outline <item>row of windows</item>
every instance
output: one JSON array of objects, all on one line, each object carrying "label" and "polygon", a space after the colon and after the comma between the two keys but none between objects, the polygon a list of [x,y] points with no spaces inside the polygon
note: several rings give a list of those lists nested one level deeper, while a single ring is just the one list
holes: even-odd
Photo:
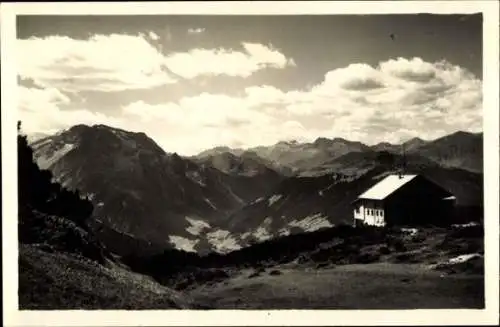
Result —
[{"label": "row of windows", "polygon": [[367,211],[365,211],[367,215],[372,215],[376,216],[383,217],[383,210],[373,209],[364,209]]},{"label": "row of windows", "polygon": [[[384,211],[379,209],[370,209],[366,208],[365,210],[365,214],[368,215],[373,215],[377,217],[383,217],[384,215]],[[362,208],[358,208],[354,211],[356,211],[356,213],[360,213],[361,209]]]}]

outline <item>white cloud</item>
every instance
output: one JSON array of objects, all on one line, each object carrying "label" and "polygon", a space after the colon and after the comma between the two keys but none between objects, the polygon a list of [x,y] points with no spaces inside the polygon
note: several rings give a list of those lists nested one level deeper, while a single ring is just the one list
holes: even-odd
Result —
[{"label": "white cloud", "polygon": [[[178,102],[172,102],[154,105],[148,104],[142,101],[131,103],[123,108],[124,118],[134,121],[147,129],[150,135],[169,152],[194,153],[218,144],[228,144],[240,146],[243,139],[247,138],[251,145],[253,138],[258,137],[257,142],[263,142],[264,134],[251,136],[261,128],[265,133],[271,125],[276,124],[273,117],[254,110],[246,104],[245,99],[218,94],[203,93],[197,96],[181,98]],[[235,131],[244,134],[242,135],[235,134]]]},{"label": "white cloud", "polygon": [[200,34],[204,32],[205,32],[206,29],[204,28],[189,28],[187,32],[189,33],[187,34]]},{"label": "white cloud", "polygon": [[158,104],[151,104],[144,100],[131,103],[123,107],[121,117],[117,119],[81,110],[77,112],[62,110],[69,100],[65,95],[52,88],[43,90],[23,89],[27,94],[22,96],[21,108],[24,115],[37,115],[29,121],[37,123],[32,129],[39,133],[58,126],[87,122],[102,122],[133,131],[144,131],[168,151],[189,155],[219,145],[227,145],[235,147],[248,147],[273,144],[282,140],[311,141],[320,136],[329,137],[340,137],[372,144],[382,141],[398,142],[414,136],[430,139],[459,130],[480,131],[482,126],[482,83],[465,69],[443,62],[429,63],[419,59],[407,59],[400,58],[379,63],[376,67],[363,64],[355,64],[327,72],[323,81],[307,90],[284,91],[269,85],[247,87],[241,96],[204,93]]},{"label": "white cloud", "polygon": [[141,35],[137,36],[112,34],[113,35],[96,35],[86,40],[79,40],[61,36],[51,36],[43,38],[34,38],[18,40],[17,45],[18,74],[23,78],[31,79],[38,85],[45,87],[55,87],[61,90],[75,92],[86,90],[115,91],[130,89],[142,89],[175,82],[175,79],[161,68],[165,57]]},{"label": "white cloud", "polygon": [[70,102],[69,98],[54,88],[46,89],[30,88],[19,86],[18,92],[19,100],[19,118],[22,122],[23,131],[28,134],[42,133],[43,134],[52,134],[60,130],[79,124],[98,124],[123,125],[122,121],[105,115],[101,113],[95,113],[84,109],[68,110],[62,109],[62,106],[66,105]]},{"label": "white cloud", "polygon": [[[429,63],[416,58],[410,60],[400,58],[383,62],[375,68],[365,64],[354,64],[326,73],[323,82],[305,91],[283,91],[273,86],[266,85],[247,87],[242,97],[234,97],[204,93],[194,97],[184,98],[177,102],[164,104],[151,109],[145,103],[134,110],[151,120],[158,119],[171,122],[172,126],[187,126],[181,137],[161,142],[166,148],[194,153],[200,149],[221,144],[251,146],[276,143],[281,140],[311,141],[320,136],[331,137],[343,137],[371,144],[382,141],[398,142],[414,136],[433,138],[459,130],[481,131],[482,111],[482,83],[466,70],[445,62]],[[152,111],[162,114],[160,118],[148,112]]]},{"label": "white cloud", "polygon": [[291,66],[293,62],[285,57],[282,53],[268,46],[254,43],[243,43],[244,51],[237,51],[230,49],[193,49],[188,52],[169,54],[165,60],[166,66],[174,73],[184,78],[190,79],[202,75],[223,75],[247,77],[259,70],[267,68],[277,68],[282,69],[288,66]]},{"label": "white cloud", "polygon": [[[247,77],[259,70],[267,68],[283,68],[294,63],[277,50],[260,44],[250,43],[243,43],[243,51],[228,49],[194,49],[188,52],[172,52],[168,54],[162,53],[153,43],[160,47],[160,36],[151,30],[147,34],[141,33],[137,35],[114,34],[108,35],[95,35],[87,39],[75,39],[64,36],[50,36],[43,38],[34,37],[17,41],[18,74],[21,78],[33,80],[39,86],[48,88],[54,87],[67,92],[92,91],[119,91],[133,89],[145,89],[177,82],[177,78],[172,76],[171,72],[188,79],[204,75],[223,75]],[[164,39],[168,41],[171,37],[167,27]]]},{"label": "white cloud", "polygon": [[426,62],[419,58],[414,58],[410,60],[403,58],[399,58],[395,60],[392,59],[385,62],[381,63],[379,69],[382,73],[399,78],[411,81],[422,82],[426,82],[431,80],[435,78],[439,68],[438,69],[439,64],[433,64]]}]

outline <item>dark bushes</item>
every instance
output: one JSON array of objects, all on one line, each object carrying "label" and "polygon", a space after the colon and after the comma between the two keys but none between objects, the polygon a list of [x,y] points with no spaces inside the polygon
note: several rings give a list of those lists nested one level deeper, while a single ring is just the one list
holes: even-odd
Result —
[{"label": "dark bushes", "polygon": [[473,226],[457,228],[452,228],[450,229],[448,235],[447,233],[447,238],[479,238],[484,236],[484,227],[481,225],[475,225]]},{"label": "dark bushes", "polygon": [[112,257],[103,248],[91,232],[87,224],[87,220],[93,212],[93,205],[89,200],[80,198],[79,192],[65,189],[58,183],[52,181],[52,175],[50,171],[40,169],[36,163],[33,155],[33,151],[29,145],[26,136],[21,134],[19,122],[17,139],[18,151],[18,206],[19,210],[18,227],[19,242],[23,244],[46,244],[44,248],[81,255],[95,261],[103,263],[106,257]]},{"label": "dark bushes", "polygon": [[[53,176],[51,172],[47,170],[41,170],[36,163],[33,155],[33,151],[29,145],[26,136],[21,134],[19,129],[18,139],[17,137],[18,153],[18,195],[20,223],[32,209],[51,215],[63,217],[73,221],[83,228],[87,229],[86,221],[93,212],[93,205],[89,200],[81,198],[78,190],[68,190],[64,188],[58,183],[52,181]],[[20,233],[21,242],[28,241],[23,238],[24,234]]]},{"label": "dark bushes", "polygon": [[386,255],[391,253],[391,251],[387,246],[383,246],[379,248],[379,253],[383,255]]},{"label": "dark bushes", "polygon": [[378,261],[380,257],[380,255],[376,253],[361,253],[357,258],[357,263],[366,264],[372,263]]}]

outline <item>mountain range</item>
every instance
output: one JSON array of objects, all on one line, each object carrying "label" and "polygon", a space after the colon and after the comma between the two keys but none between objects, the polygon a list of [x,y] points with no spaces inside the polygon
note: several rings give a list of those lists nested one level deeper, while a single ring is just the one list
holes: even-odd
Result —
[{"label": "mountain range", "polygon": [[40,168],[50,170],[57,181],[67,188],[80,190],[94,205],[92,224],[102,242],[119,254],[126,255],[133,251],[161,251],[167,247],[202,253],[214,251],[223,253],[279,236],[310,231],[350,222],[350,201],[385,175],[404,167],[408,171],[422,174],[444,186],[457,196],[458,204],[464,207],[473,207],[482,205],[482,134],[459,132],[431,141],[426,141],[416,138],[399,145],[382,143],[372,146],[339,138],[318,138],[313,143],[286,142],[246,149],[232,149],[224,146],[207,150],[195,156],[186,157],[166,152],[144,133],[134,133],[103,125],[79,125],[33,142],[34,155]]}]

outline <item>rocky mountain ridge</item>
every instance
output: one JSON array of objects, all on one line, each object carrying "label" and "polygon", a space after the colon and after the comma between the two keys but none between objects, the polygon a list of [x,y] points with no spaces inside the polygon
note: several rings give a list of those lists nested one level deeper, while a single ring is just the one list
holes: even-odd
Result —
[{"label": "rocky mountain ridge", "polygon": [[[384,145],[372,147],[338,138],[318,138],[314,143],[282,142],[270,147],[259,147],[247,150],[219,147],[189,158],[167,153],[143,133],[133,133],[102,125],[89,126],[79,125],[55,135],[32,143],[38,163],[41,167],[50,169],[57,180],[67,187],[81,190],[94,204],[94,223],[103,240],[112,240],[118,252],[129,253],[131,248],[150,252],[169,247],[196,252],[227,252],[274,237],[325,228],[349,221],[350,211],[349,201],[377,181],[377,177],[401,168],[404,163],[408,169],[427,174],[459,195],[459,200],[467,206],[480,204],[482,200],[482,175],[455,167],[464,164],[468,167],[478,167],[478,157],[482,150],[482,134],[457,133],[432,141],[426,141],[416,138],[405,143],[405,156],[397,152],[397,146]],[[460,150],[449,153],[442,151],[457,143]],[[463,160],[450,160],[451,154]]]}]

